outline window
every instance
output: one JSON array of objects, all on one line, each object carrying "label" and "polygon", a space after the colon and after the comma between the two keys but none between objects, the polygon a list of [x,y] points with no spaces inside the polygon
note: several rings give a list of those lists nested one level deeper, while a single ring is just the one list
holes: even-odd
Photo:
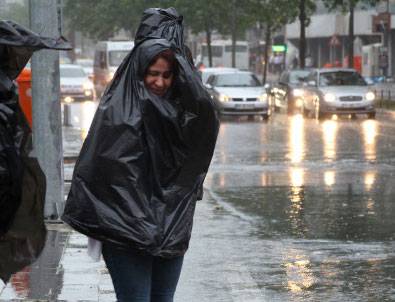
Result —
[{"label": "window", "polygon": [[319,79],[319,85],[322,86],[353,86],[357,85],[358,86],[365,86],[366,84],[365,80],[362,77],[359,73],[351,71],[335,71],[333,72],[329,72],[321,73]]},{"label": "window", "polygon": [[60,70],[60,77],[68,78],[71,77],[71,78],[76,77],[86,77],[86,75],[83,69],[81,68],[74,68],[62,67],[61,65]]},{"label": "window", "polygon": [[256,87],[261,86],[261,84],[254,74],[247,73],[233,73],[229,74],[218,74],[216,77],[214,86],[227,87]]},{"label": "window", "polygon": [[289,82],[293,84],[298,84],[306,80],[307,76],[309,75],[309,71],[303,70],[299,70],[297,71],[291,71],[289,75]]},{"label": "window", "polygon": [[307,77],[307,82],[312,82],[312,81],[316,82],[317,80],[317,72],[311,72]]},{"label": "window", "polygon": [[[235,51],[238,52],[247,52],[247,46],[243,45],[236,45],[235,47]],[[229,46],[225,46],[225,52],[232,52],[232,47],[231,45]]]},{"label": "window", "polygon": [[109,65],[112,66],[116,66],[116,67],[120,65],[125,57],[127,56],[130,51],[128,50],[119,50],[115,51],[110,51],[109,54]]},{"label": "window", "polygon": [[[211,46],[212,57],[222,57],[223,53],[223,47],[221,46]],[[205,45],[203,45],[202,48],[202,52],[204,57],[208,57],[208,47]]]}]

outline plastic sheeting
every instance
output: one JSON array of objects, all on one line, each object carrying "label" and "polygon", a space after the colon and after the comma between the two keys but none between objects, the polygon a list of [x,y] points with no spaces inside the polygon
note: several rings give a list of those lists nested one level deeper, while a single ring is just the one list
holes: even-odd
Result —
[{"label": "plastic sheeting", "polygon": [[63,40],[41,37],[34,33],[11,21],[0,21],[0,278],[6,282],[11,275],[37,259],[45,244],[46,231],[43,214],[45,198],[45,177],[32,150],[31,131],[19,106],[15,86],[13,82],[25,66],[34,51],[44,48],[53,49],[70,49],[70,45]]},{"label": "plastic sheeting", "polygon": [[[132,248],[144,251],[156,256],[169,257],[183,255],[187,249],[191,233],[195,203],[202,193],[202,185],[212,157],[218,132],[219,124],[212,101],[202,84],[198,74],[184,45],[182,19],[174,9],[149,9],[144,12],[143,20],[136,34],[135,47],[122,63],[102,98],[83,146],[75,167],[71,189],[62,219],[77,230],[95,239],[115,244],[122,248]],[[170,48],[175,53],[178,67],[172,88],[165,98],[157,96],[147,90],[143,81],[144,74],[151,60],[159,53]]]}]

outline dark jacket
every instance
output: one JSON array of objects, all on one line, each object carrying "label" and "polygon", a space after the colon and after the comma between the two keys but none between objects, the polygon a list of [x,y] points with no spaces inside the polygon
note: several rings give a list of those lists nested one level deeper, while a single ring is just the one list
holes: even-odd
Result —
[{"label": "dark jacket", "polygon": [[[175,9],[167,10],[150,9],[145,12],[143,23],[150,19],[153,23],[151,28],[144,26],[145,37],[141,36],[141,26],[136,37],[136,46],[117,70],[113,80],[101,100],[97,111],[75,167],[71,189],[62,219],[77,230],[93,238],[118,245],[124,248],[135,248],[156,256],[169,257],[183,255],[187,249],[190,238],[195,204],[199,194],[213,154],[219,125],[211,98],[205,90],[191,61],[187,58],[182,40],[174,37],[182,37],[182,18],[176,14]],[[143,81],[144,75],[149,63],[156,54],[171,48],[176,55],[178,68],[173,89],[172,97],[164,99],[148,92]]]},{"label": "dark jacket", "polygon": [[6,282],[11,275],[37,259],[45,245],[46,229],[44,223],[45,177],[32,150],[31,131],[19,106],[17,91],[13,82],[17,77],[31,57],[33,52],[43,48],[52,49],[70,49],[70,45],[65,40],[42,37],[11,21],[0,21],[0,278]]}]

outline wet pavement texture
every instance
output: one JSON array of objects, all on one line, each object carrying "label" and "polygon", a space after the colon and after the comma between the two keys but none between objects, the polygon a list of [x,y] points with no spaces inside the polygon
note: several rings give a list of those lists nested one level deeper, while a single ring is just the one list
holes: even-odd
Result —
[{"label": "wet pavement texture", "polygon": [[[379,114],[377,120],[339,118],[320,122],[298,116],[276,115],[267,122],[234,118],[222,122],[214,158],[205,182],[205,197],[197,205],[192,239],[186,257],[175,300],[179,302],[228,301],[395,301],[395,205],[395,119]],[[15,275],[0,295],[0,301],[39,299],[45,301],[115,301],[111,280],[103,262],[93,262],[86,254],[87,238],[62,225],[50,225],[46,248],[37,263]],[[64,133],[66,190],[71,177],[75,157],[87,132],[92,113],[89,109],[76,110],[73,127],[66,127]]]}]

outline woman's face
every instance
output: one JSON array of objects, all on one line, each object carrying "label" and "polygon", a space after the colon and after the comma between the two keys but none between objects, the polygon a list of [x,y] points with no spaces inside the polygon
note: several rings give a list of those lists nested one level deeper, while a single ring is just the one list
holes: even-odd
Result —
[{"label": "woman's face", "polygon": [[170,65],[168,61],[160,57],[159,57],[154,64],[149,66],[144,78],[144,83],[148,90],[155,94],[159,96],[164,96],[172,84],[173,80],[173,72]]}]

